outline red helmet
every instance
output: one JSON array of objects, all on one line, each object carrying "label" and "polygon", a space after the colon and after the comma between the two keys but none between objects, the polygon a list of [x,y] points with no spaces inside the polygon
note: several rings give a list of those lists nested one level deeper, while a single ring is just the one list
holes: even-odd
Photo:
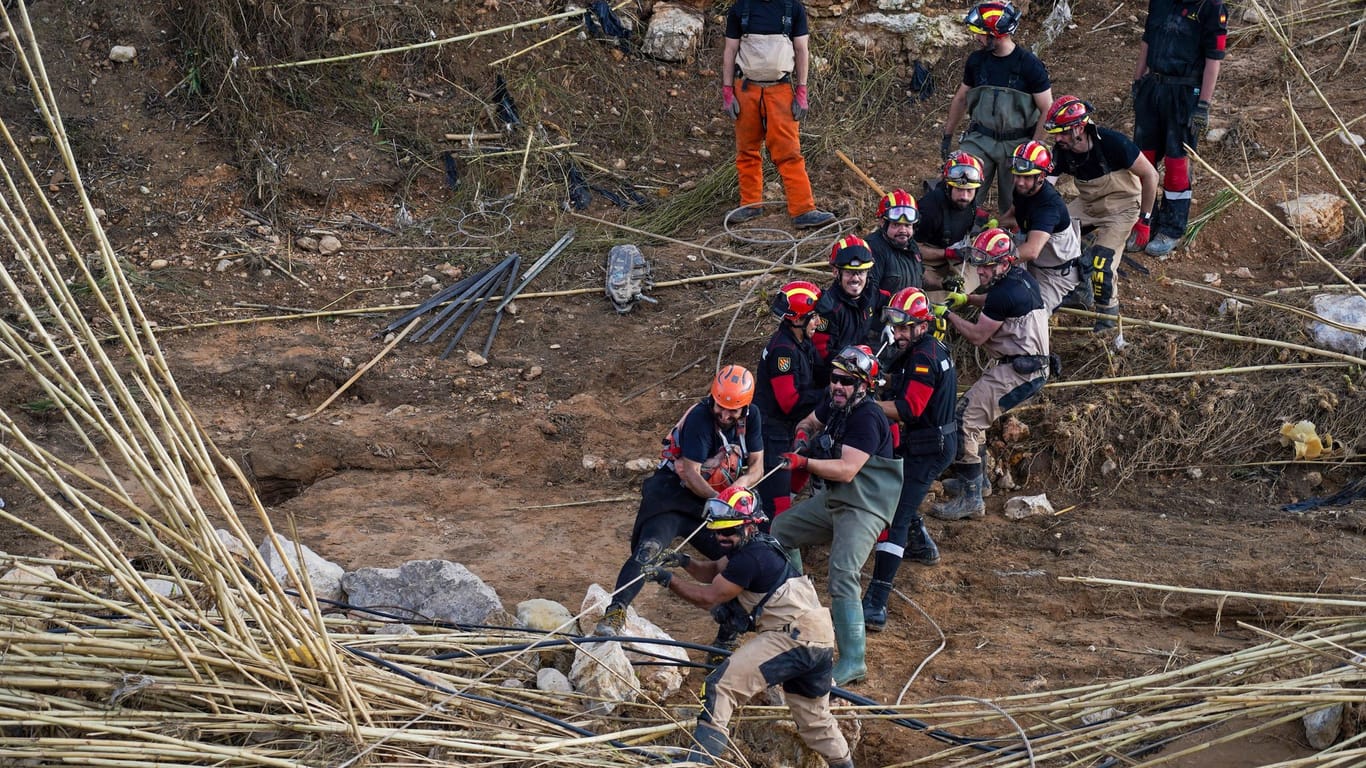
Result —
[{"label": "red helmet", "polygon": [[880,371],[880,365],[871,348],[866,345],[846,346],[831,362],[832,367],[859,379],[870,389],[875,387]]},{"label": "red helmet", "polygon": [[972,246],[968,251],[967,260],[972,266],[994,266],[1002,263],[1015,264],[1018,254],[1014,241],[1005,230],[998,228],[993,228],[982,231],[974,240]]},{"label": "red helmet", "polygon": [[931,321],[933,317],[927,297],[921,289],[913,286],[909,286],[898,291],[891,299],[888,305],[883,311],[883,320],[887,325],[902,326]]},{"label": "red helmet", "polygon": [[971,33],[998,38],[1013,34],[1018,27],[1022,13],[1007,0],[991,0],[987,2],[980,2],[969,11],[964,20]]},{"label": "red helmet", "polygon": [[1032,140],[1018,146],[1012,155],[1011,172],[1015,175],[1038,175],[1050,173],[1053,166],[1053,161],[1051,153],[1045,145],[1040,142]]},{"label": "red helmet", "polygon": [[984,170],[981,161],[973,155],[967,152],[959,150],[951,154],[943,167],[941,174],[944,181],[948,186],[964,189],[977,189],[982,185],[984,177]]},{"label": "red helmet", "polygon": [[720,490],[717,496],[709,500],[705,505],[706,525],[709,530],[722,530],[747,525],[758,525],[768,520],[756,494],[743,485],[732,485]]},{"label": "red helmet", "polygon": [[831,249],[830,262],[831,266],[841,269],[861,271],[871,269],[873,265],[873,256],[867,242],[857,236],[851,235],[837,240]]},{"label": "red helmet", "polygon": [[772,300],[771,310],[775,317],[795,323],[801,324],[815,311],[815,307],[821,295],[821,289],[809,281],[793,281],[784,285]]},{"label": "red helmet", "polygon": [[722,367],[715,377],[711,387],[711,397],[716,404],[727,410],[738,410],[748,407],[753,400],[755,388],[755,378],[745,367],[733,364]]},{"label": "red helmet", "polygon": [[1044,127],[1046,132],[1052,134],[1062,133],[1077,126],[1083,126],[1092,122],[1091,117],[1093,109],[1089,104],[1074,96],[1064,95],[1055,100],[1047,112]]},{"label": "red helmet", "polygon": [[919,218],[917,203],[911,194],[901,189],[896,189],[883,196],[879,202],[877,214],[879,218],[889,222],[895,222],[907,224],[914,224]]}]

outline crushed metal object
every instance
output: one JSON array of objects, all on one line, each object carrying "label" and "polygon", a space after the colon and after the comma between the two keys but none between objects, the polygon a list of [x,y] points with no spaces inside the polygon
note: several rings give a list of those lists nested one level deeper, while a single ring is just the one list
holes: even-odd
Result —
[{"label": "crushed metal object", "polygon": [[638,301],[642,300],[654,304],[657,300],[645,295],[644,291],[653,288],[652,269],[636,245],[625,244],[613,247],[609,252],[607,260],[606,293],[614,308],[620,315],[630,311]]}]

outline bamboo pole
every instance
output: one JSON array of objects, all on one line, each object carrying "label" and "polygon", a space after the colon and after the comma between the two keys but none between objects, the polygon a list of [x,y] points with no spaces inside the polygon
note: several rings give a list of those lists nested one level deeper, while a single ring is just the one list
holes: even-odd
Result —
[{"label": "bamboo pole", "polygon": [[1324,362],[1320,363],[1278,364],[1192,371],[1170,372],[1069,381],[1051,381],[1045,384],[1045,389],[1062,389],[1086,386],[1115,384],[1170,379],[1196,378],[1276,371],[1300,371],[1311,368],[1330,368],[1349,367],[1353,364],[1346,362]]},{"label": "bamboo pole", "polygon": [[[577,213],[570,211],[569,215],[584,219],[588,221],[661,240],[668,242],[743,261],[770,266],[775,262],[755,257],[747,256],[729,251],[689,242],[635,228],[625,225]],[[818,275],[823,278],[828,276],[828,272],[810,268],[810,264],[806,265],[788,265],[787,270]]]}]

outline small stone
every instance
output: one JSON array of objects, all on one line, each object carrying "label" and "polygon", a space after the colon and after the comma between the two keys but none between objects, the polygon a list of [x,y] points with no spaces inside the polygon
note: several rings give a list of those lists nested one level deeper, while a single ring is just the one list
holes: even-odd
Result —
[{"label": "small stone", "polygon": [[625,169],[627,166],[626,160],[623,158],[616,158],[613,162],[614,169],[621,170]]},{"label": "small stone", "polygon": [[634,472],[647,472],[655,470],[659,462],[655,459],[647,458],[637,458],[627,461],[624,466],[628,470]]},{"label": "small stone", "polygon": [[136,57],[137,53],[136,48],[131,46],[116,45],[110,48],[109,60],[118,63],[125,63],[130,62]]},{"label": "small stone", "polygon": [[1190,467],[1186,469],[1186,475],[1193,480],[1199,480],[1203,478],[1203,469],[1196,467]]},{"label": "small stone", "polygon": [[149,187],[145,185],[140,185],[138,188],[139,193],[145,195],[150,195],[151,191]]},{"label": "small stone", "polygon": [[150,262],[149,267],[152,270],[162,270],[169,266],[169,261],[165,259],[155,259]]},{"label": "small stone", "polygon": [[419,287],[428,287],[438,282],[436,277],[429,275],[421,275],[416,281],[416,285]]},{"label": "small stone", "polygon": [[1250,269],[1244,266],[1238,268],[1233,272],[1234,276],[1243,279],[1253,279],[1254,276]]},{"label": "small stone", "polygon": [[233,260],[229,259],[220,259],[215,266],[215,271],[221,273],[225,272],[233,267]]},{"label": "small stone", "polygon": [[488,360],[478,353],[471,350],[466,355],[466,361],[469,366],[475,368],[483,367],[488,364]]},{"label": "small stone", "polygon": [[565,675],[552,667],[546,667],[537,671],[537,686],[538,690],[555,693],[568,694],[573,692],[573,687]]},{"label": "small stone", "polygon": [[1203,277],[1203,281],[1208,284],[1215,285],[1219,284],[1221,282],[1219,273],[1205,273]]},{"label": "small stone", "polygon": [[1100,469],[1102,476],[1107,476],[1118,469],[1117,463],[1111,458],[1107,458],[1103,463]]},{"label": "small stone", "polygon": [[515,301],[507,304],[503,311],[509,315],[515,317],[518,313],[519,309],[517,304]]},{"label": "small stone", "polygon": [[532,381],[543,375],[543,368],[538,365],[533,365],[523,374],[523,379],[527,381]]},{"label": "small stone", "polygon": [[463,269],[461,267],[452,265],[449,263],[443,263],[436,267],[437,271],[450,278],[457,279],[461,277],[463,273]]},{"label": "small stone", "polygon": [[342,245],[339,239],[332,235],[326,235],[319,239],[318,244],[319,252],[323,255],[331,255],[336,253],[341,250]]},{"label": "small stone", "polygon": [[606,471],[608,464],[607,460],[599,456],[591,454],[583,454],[581,461],[583,468],[594,471]]},{"label": "small stone", "polygon": [[554,343],[549,346],[549,349],[553,350],[557,350],[561,349],[561,345],[557,343]]},{"label": "small stone", "polygon": [[1008,519],[1017,520],[1032,516],[1043,515],[1054,515],[1055,511],[1045,493],[1034,496],[1025,496],[1013,497],[1007,501],[1004,510],[1004,514]]},{"label": "small stone", "polygon": [[535,423],[536,428],[545,436],[553,436],[559,434],[559,428],[551,422],[544,420],[537,420]]},{"label": "small stone", "polygon": [[295,245],[302,250],[312,252],[316,252],[319,247],[319,243],[317,239],[309,236],[300,236],[295,241]]},{"label": "small stone", "polygon": [[1305,483],[1312,488],[1316,488],[1322,485],[1323,479],[1322,474],[1317,471],[1310,471],[1305,476]]}]

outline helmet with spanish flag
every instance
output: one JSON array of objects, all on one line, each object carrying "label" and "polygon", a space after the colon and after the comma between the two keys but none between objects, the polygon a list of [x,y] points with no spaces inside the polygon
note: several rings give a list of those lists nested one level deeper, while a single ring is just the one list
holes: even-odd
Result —
[{"label": "helmet with spanish flag", "polygon": [[840,269],[860,271],[868,270],[873,267],[873,255],[866,241],[856,235],[849,235],[836,241],[832,247],[830,258],[830,265]]},{"label": "helmet with spanish flag", "polygon": [[1007,0],[989,0],[977,4],[969,11],[964,20],[971,33],[998,38],[1013,34],[1018,27],[1022,13]]},{"label": "helmet with spanish flag", "polygon": [[1019,145],[1013,152],[1011,163],[1011,173],[1018,176],[1046,175],[1053,170],[1053,159],[1051,153],[1043,143],[1032,140]]},{"label": "helmet with spanish flag", "polygon": [[771,305],[771,311],[776,318],[801,325],[815,312],[815,307],[821,296],[821,288],[808,281],[799,280],[786,283],[773,298]]},{"label": "helmet with spanish flag", "polygon": [[747,525],[760,525],[768,520],[758,497],[753,491],[742,485],[732,485],[719,491],[717,496],[707,501],[705,506],[706,526],[709,530],[722,530]]},{"label": "helmet with spanish flag", "polygon": [[918,206],[913,196],[904,190],[900,189],[895,189],[882,197],[879,202],[877,214],[879,218],[885,221],[907,224],[915,224],[919,218]]}]

